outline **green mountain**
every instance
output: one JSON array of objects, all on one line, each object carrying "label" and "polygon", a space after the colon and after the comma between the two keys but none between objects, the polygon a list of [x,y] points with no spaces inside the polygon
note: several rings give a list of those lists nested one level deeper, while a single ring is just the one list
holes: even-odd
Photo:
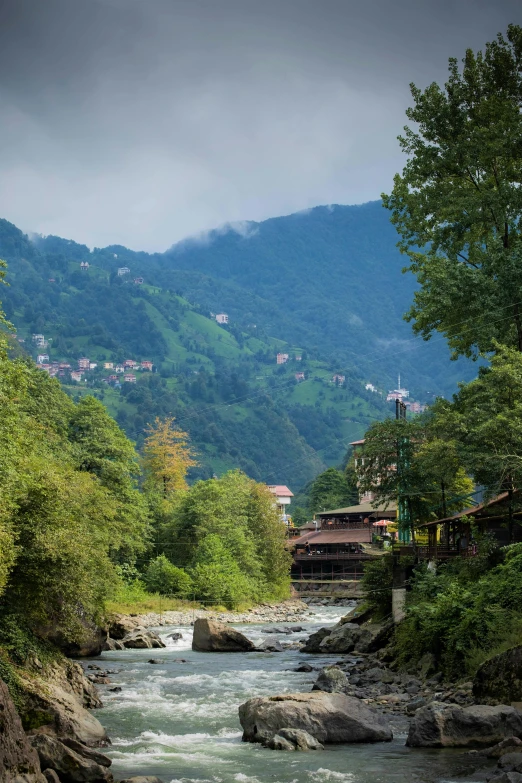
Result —
[{"label": "green mountain", "polygon": [[[82,394],[87,389],[99,396],[131,437],[141,444],[145,428],[156,416],[175,415],[181,427],[187,430],[200,456],[200,466],[192,475],[206,477],[237,465],[258,480],[301,486],[328,465],[340,463],[348,442],[361,436],[370,421],[384,416],[391,406],[364,387],[369,381],[383,391],[393,386],[398,371],[417,399],[425,403],[433,393],[450,393],[460,377],[472,373],[464,363],[450,363],[444,342],[436,339],[427,344],[411,338],[410,328],[401,319],[415,289],[412,277],[400,274],[403,261],[395,247],[396,236],[381,205],[375,202],[358,207],[319,207],[304,213],[220,230],[178,244],[162,255],[136,252],[120,246],[93,249],[56,236],[30,238],[6,221],[0,221],[0,256],[9,262],[9,286],[3,293],[4,308],[31,356],[45,355],[76,370],[79,358],[88,357],[97,367],[85,372],[80,382],[71,381],[69,368],[54,369],[72,394]],[[105,381],[117,373],[103,366],[129,360],[153,362],[154,372],[135,371],[136,383]],[[43,334],[49,346],[42,348],[32,342],[32,334]],[[228,313],[229,325],[219,325],[211,313]],[[289,354],[286,364],[276,365],[276,353]],[[334,375],[344,377],[344,381],[331,382]]]},{"label": "green mountain", "polygon": [[[332,376],[340,368],[309,355],[300,347],[257,332],[255,327],[221,326],[204,310],[172,291],[155,285],[135,283],[132,275],[119,275],[111,267],[114,257],[113,249],[90,252],[86,247],[52,237],[32,243],[14,225],[0,221],[0,256],[9,261],[8,286],[1,294],[7,317],[15,324],[20,345],[35,359],[44,355],[43,364],[70,364],[70,368],[51,367],[73,396],[93,391],[139,445],[146,427],[157,416],[175,415],[180,426],[187,430],[200,456],[200,466],[192,476],[209,476],[238,465],[255,478],[275,483],[285,482],[297,487],[343,456],[349,441],[360,436],[370,421],[383,416],[386,409],[379,396],[366,391],[360,379],[347,378],[343,384],[332,383]],[[135,370],[136,382],[106,383],[116,373],[114,366],[127,360],[153,361],[153,372]],[[83,356],[98,366],[85,372],[80,383],[72,381],[70,374]],[[277,352],[290,354],[287,364],[276,365]],[[33,343],[33,334],[43,335],[47,347]],[[295,373],[303,373],[305,380],[297,382]],[[113,369],[104,368],[106,362],[114,365]],[[79,266],[87,261],[88,270]]]}]

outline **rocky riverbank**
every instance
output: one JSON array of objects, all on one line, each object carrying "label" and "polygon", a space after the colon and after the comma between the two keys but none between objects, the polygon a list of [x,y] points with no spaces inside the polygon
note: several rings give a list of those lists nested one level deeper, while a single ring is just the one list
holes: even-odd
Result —
[{"label": "rocky riverbank", "polygon": [[118,620],[124,617],[129,617],[131,625],[146,627],[158,627],[166,625],[192,625],[196,619],[204,619],[215,620],[231,624],[268,623],[302,622],[310,612],[307,604],[300,600],[294,599],[275,604],[261,604],[244,612],[224,611],[217,611],[210,609],[190,609],[175,611],[168,611],[160,613],[154,612],[137,615],[116,615]]}]

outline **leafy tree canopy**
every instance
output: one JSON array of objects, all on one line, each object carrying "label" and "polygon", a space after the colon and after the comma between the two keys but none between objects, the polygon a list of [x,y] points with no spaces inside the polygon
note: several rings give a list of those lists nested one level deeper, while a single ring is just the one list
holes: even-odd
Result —
[{"label": "leafy tree canopy", "polygon": [[353,471],[347,471],[343,472],[334,468],[329,468],[318,476],[312,483],[309,492],[309,505],[311,513],[315,513],[320,511],[353,505],[358,502],[358,492]]},{"label": "leafy tree canopy", "polygon": [[443,88],[434,83],[423,90],[411,84],[414,106],[406,112],[412,126],[406,127],[400,143],[408,159],[402,174],[396,175],[392,194],[383,196],[384,205],[392,211],[392,219],[401,237],[399,247],[410,259],[409,270],[415,274],[421,286],[406,317],[413,322],[414,331],[428,340],[435,330],[446,336],[455,356],[462,354],[469,356],[494,350],[494,340],[522,349],[522,239],[520,218],[522,211],[522,26],[509,25],[506,37],[500,35],[481,52],[466,51],[461,69],[455,58],[449,60],[449,79]]}]

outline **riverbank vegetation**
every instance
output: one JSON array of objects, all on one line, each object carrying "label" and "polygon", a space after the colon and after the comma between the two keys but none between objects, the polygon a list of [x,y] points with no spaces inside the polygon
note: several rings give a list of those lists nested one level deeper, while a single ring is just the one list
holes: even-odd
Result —
[{"label": "riverbank vegetation", "polygon": [[156,608],[160,601],[165,608],[203,601],[232,607],[249,602],[285,598],[289,594],[288,555],[284,547],[285,532],[269,490],[238,471],[188,487],[185,474],[195,459],[185,436],[171,420],[157,420],[150,428],[143,460],[101,402],[88,395],[75,402],[63,392],[60,384],[23,357],[9,358],[9,325],[2,314],[0,341],[0,510],[0,658],[20,662],[33,643],[35,658],[42,658],[39,640],[60,643],[81,640],[92,625],[102,623],[110,606]]},{"label": "riverbank vegetation", "polygon": [[[455,357],[466,355],[482,360],[477,379],[461,386],[451,402],[440,398],[424,417],[414,420],[396,420],[374,425],[367,434],[361,485],[374,490],[379,500],[400,499],[400,513],[414,542],[420,524],[449,516],[463,506],[471,506],[469,478],[487,500],[504,492],[505,508],[495,523],[504,525],[507,546],[470,519],[475,549],[472,557],[457,557],[445,563],[405,562],[401,563],[407,589],[406,616],[396,629],[393,652],[399,665],[412,667],[428,654],[449,679],[471,675],[485,658],[522,640],[522,544],[514,543],[519,538],[522,474],[522,251],[521,197],[522,155],[519,142],[522,132],[522,28],[511,24],[505,38],[500,35],[481,52],[467,51],[461,67],[456,59],[450,59],[448,83],[443,87],[433,83],[423,91],[412,85],[413,107],[406,112],[410,123],[400,141],[408,159],[402,174],[396,176],[392,194],[382,197],[401,238],[399,245],[420,285],[407,316],[417,334],[429,340],[435,331],[445,336]],[[369,602],[376,615],[385,616],[391,611],[392,563],[399,555],[387,555],[370,566],[364,576]]]}]

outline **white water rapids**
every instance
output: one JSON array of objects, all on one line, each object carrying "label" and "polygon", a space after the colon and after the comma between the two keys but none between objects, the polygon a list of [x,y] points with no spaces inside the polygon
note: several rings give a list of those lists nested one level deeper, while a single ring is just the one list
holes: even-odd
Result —
[{"label": "white water rapids", "polygon": [[[238,718],[238,706],[252,696],[311,690],[318,672],[306,673],[293,671],[302,662],[318,667],[336,662],[334,656],[306,655],[295,650],[278,653],[196,653],[191,650],[192,628],[185,626],[168,626],[158,630],[168,647],[161,650],[129,650],[105,653],[94,663],[116,673],[110,675],[111,685],[100,688],[105,707],[95,713],[108,731],[113,743],[108,752],[113,761],[112,769],[116,778],[138,775],[157,775],[167,783],[430,783],[463,783],[467,765],[465,755],[455,751],[434,751],[410,750],[404,746],[405,733],[397,735],[392,743],[327,746],[325,750],[306,753],[288,753],[267,750],[258,745],[241,742],[241,729]],[[317,607],[302,625],[307,631],[290,635],[264,633],[263,629],[275,624],[236,626],[257,644],[266,638],[293,641],[304,638],[319,627],[334,624],[348,607]],[[184,638],[176,642],[167,637],[174,632],[181,632]],[[154,665],[147,662],[151,657],[162,662]],[[109,689],[120,686],[122,692],[114,693]],[[187,659],[185,664],[175,659]]]}]

